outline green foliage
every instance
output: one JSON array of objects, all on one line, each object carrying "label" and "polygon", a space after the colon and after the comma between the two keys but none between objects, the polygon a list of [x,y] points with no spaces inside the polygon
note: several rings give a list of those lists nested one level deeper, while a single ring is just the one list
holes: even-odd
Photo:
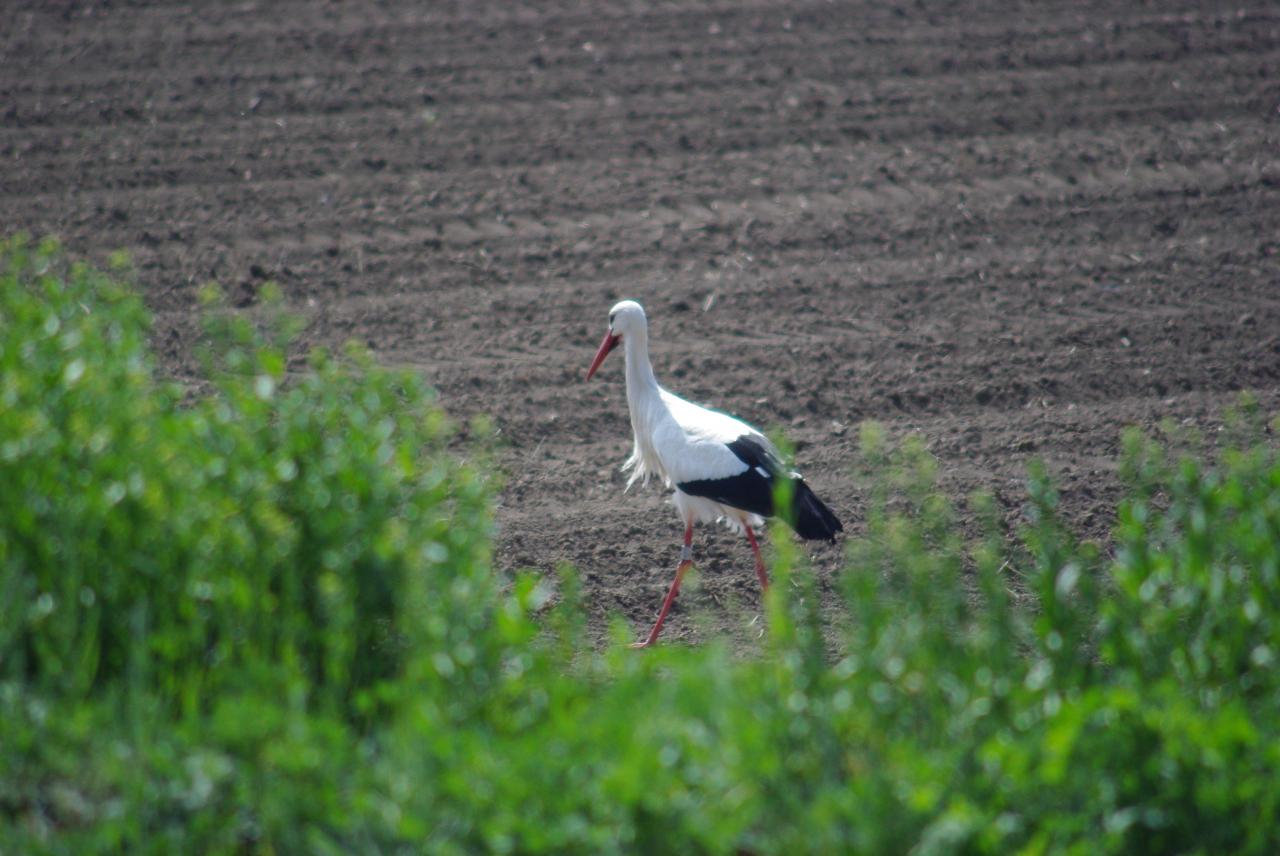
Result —
[{"label": "green foliage", "polygon": [[1280,810],[1280,681],[1276,676],[1280,542],[1280,460],[1247,402],[1216,458],[1130,434],[1121,471],[1128,484],[1110,555],[1077,540],[1057,516],[1057,495],[1042,469],[1032,469],[1023,528],[1008,533],[992,499],[976,495],[962,515],[936,489],[936,464],[916,439],[894,446],[875,425],[864,425],[861,481],[870,509],[837,582],[848,609],[838,620],[818,609],[817,582],[778,532],[764,652],[745,659],[722,643],[631,652],[627,627],[602,651],[586,643],[576,578],[565,568],[554,608],[548,582],[524,576],[502,586],[488,567],[490,481],[456,459],[447,424],[415,377],[376,368],[365,355],[314,356],[306,373],[290,376],[284,356],[290,325],[270,309],[253,319],[210,304],[209,391],[193,399],[153,379],[142,307],[109,276],[64,262],[54,247],[7,246],[0,289],[0,478],[0,663],[0,852],[638,852],[1131,853],[1276,851]]},{"label": "green foliage", "polygon": [[[1126,475],[1132,487],[1131,496],[1119,509],[1118,550],[1114,573],[1119,595],[1106,608],[1104,643],[1107,654],[1128,680],[1140,684],[1167,678],[1213,705],[1218,699],[1274,693],[1270,677],[1280,646],[1280,473],[1274,449],[1259,445],[1226,449],[1218,467],[1208,468],[1189,455],[1171,461],[1162,447],[1134,432],[1126,436]],[[1249,402],[1232,420],[1237,434],[1244,422],[1257,420]]]},{"label": "green foliage", "polygon": [[[165,851],[163,830],[195,825],[195,841],[314,843],[315,829],[339,828],[352,808],[343,782],[366,749],[359,741],[400,701],[415,653],[465,636],[454,617],[462,603],[470,625],[479,625],[497,608],[487,564],[490,486],[480,472],[444,453],[451,429],[416,374],[381,370],[357,350],[341,360],[313,353],[307,373],[286,375],[287,320],[266,316],[260,325],[210,305],[209,393],[184,404],[184,391],[155,379],[142,303],[111,276],[66,261],[55,244],[13,239],[0,254],[0,590],[0,789],[0,828],[69,830],[67,841],[79,841],[77,820],[94,821],[84,832],[96,846],[154,840]],[[191,786],[200,800],[168,799]],[[49,791],[78,795],[66,808]]]},{"label": "green foliage", "polygon": [[439,605],[423,595],[415,579],[425,574],[482,581],[486,526],[454,527],[454,515],[485,517],[486,492],[478,477],[441,454],[448,427],[417,376],[378,370],[359,352],[344,362],[313,354],[310,372],[286,382],[283,350],[265,343],[247,318],[211,313],[218,350],[210,359],[213,393],[181,408],[178,390],[155,382],[140,302],[100,273],[63,263],[54,246],[11,245],[0,295],[4,408],[0,412],[0,473],[7,488],[0,496],[0,585],[12,593],[0,638],[0,676],[27,680],[54,693],[79,694],[117,685],[154,689],[189,712],[229,689],[283,692],[299,686],[311,706],[367,712],[382,681],[400,673],[407,643]]}]

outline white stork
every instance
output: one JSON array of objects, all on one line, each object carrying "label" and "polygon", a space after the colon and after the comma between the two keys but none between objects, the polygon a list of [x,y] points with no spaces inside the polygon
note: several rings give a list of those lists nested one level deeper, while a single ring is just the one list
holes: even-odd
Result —
[{"label": "white stork", "polygon": [[[627,488],[654,475],[674,489],[673,502],[685,526],[683,547],[674,579],[648,638],[632,647],[647,647],[656,641],[688,567],[692,564],[692,532],[694,521],[723,521],[731,528],[746,535],[756,559],[756,572],[763,590],[769,583],[753,529],[763,526],[764,518],[779,514],[804,539],[834,540],[843,525],[796,473],[787,471],[775,446],[756,429],[728,415],[693,404],[661,388],[656,381],[648,354],[648,326],[644,309],[635,301],[625,300],[612,307],[607,332],[586,374],[589,381],[609,353],[621,343],[625,348],[626,389],[635,446],[623,469],[630,472]],[[775,489],[780,482],[790,483],[791,509],[775,509]]]}]

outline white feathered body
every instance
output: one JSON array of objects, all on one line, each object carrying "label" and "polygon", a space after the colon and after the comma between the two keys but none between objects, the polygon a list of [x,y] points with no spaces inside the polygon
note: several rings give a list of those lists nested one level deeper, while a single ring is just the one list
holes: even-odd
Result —
[{"label": "white feathered body", "polygon": [[757,529],[765,522],[760,515],[727,506],[704,497],[692,496],[679,489],[681,483],[733,477],[744,472],[748,467],[727,445],[743,437],[754,439],[780,461],[780,457],[769,440],[746,423],[727,415],[689,402],[661,388],[653,377],[644,341],[633,338],[627,340],[627,396],[634,436],[634,449],[622,468],[629,473],[628,489],[637,482],[645,485],[650,477],[660,478],[667,487],[674,488],[673,501],[682,519],[704,522],[720,521],[741,533],[745,524]]},{"label": "white feathered body", "polygon": [[[763,526],[765,517],[779,516],[803,539],[833,541],[843,528],[838,518],[813,492],[798,473],[787,471],[778,450],[759,432],[737,418],[691,403],[659,387],[648,356],[648,324],[641,305],[625,299],[612,307],[608,331],[587,372],[589,380],[606,356],[621,343],[625,349],[626,392],[634,438],[633,450],[623,467],[629,474],[627,488],[656,476],[674,491],[673,500],[690,536],[692,523],[721,520],[756,544],[752,530]],[[765,580],[762,563],[758,569],[763,585]],[[780,508],[777,496],[786,496]]]}]

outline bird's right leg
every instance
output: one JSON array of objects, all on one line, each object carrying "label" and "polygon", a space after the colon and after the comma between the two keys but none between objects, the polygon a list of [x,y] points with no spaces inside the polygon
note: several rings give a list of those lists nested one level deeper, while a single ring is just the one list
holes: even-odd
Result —
[{"label": "bird's right leg", "polygon": [[661,609],[654,625],[645,641],[633,643],[631,648],[645,648],[655,643],[660,633],[666,617],[677,595],[684,574],[692,564],[692,550],[691,545],[693,530],[693,520],[689,518],[686,522],[686,527],[679,565],[676,570],[676,575],[663,603]]},{"label": "bird's right leg", "polygon": [[763,592],[769,589],[769,582],[764,562],[754,533],[751,526],[744,523],[745,534],[753,551],[756,562],[756,573]]}]

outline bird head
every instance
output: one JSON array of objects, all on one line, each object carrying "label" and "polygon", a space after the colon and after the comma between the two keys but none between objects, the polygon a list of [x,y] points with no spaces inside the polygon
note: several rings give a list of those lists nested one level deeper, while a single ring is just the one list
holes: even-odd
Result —
[{"label": "bird head", "polygon": [[627,336],[643,336],[647,330],[647,320],[643,309],[637,301],[625,300],[614,305],[609,314],[609,327],[586,374],[586,379],[590,380],[609,353],[617,347]]}]

